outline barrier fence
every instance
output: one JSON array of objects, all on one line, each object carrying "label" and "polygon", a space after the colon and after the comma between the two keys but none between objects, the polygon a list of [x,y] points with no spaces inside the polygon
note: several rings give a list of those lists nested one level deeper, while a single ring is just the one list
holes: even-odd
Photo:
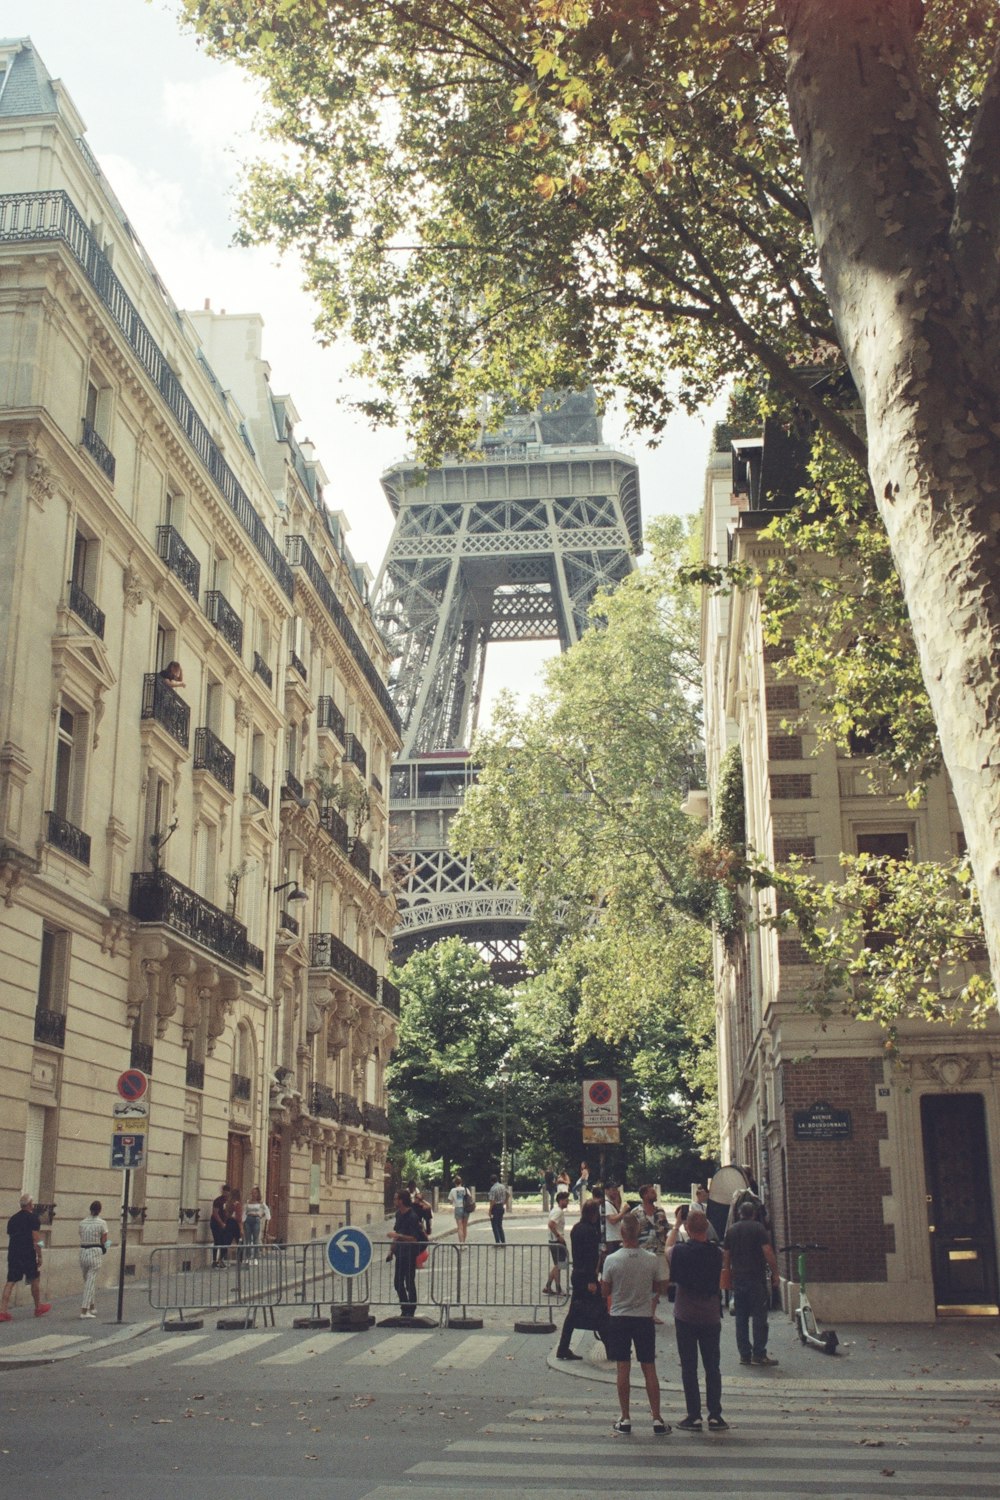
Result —
[{"label": "barrier fence", "polygon": [[[398,1307],[390,1240],[372,1240],[373,1258],[367,1270],[353,1278],[333,1270],[327,1257],[325,1240],[297,1244],[229,1247],[224,1260],[213,1245],[156,1248],[150,1256],[149,1305],[160,1313],[165,1327],[168,1313],[177,1313],[181,1325],[193,1314],[209,1311],[242,1313],[244,1326],[252,1326],[259,1315],[273,1323],[275,1307],[309,1308],[317,1321],[326,1307],[332,1316],[343,1316],[345,1308]],[[547,1328],[550,1310],[564,1307],[569,1297],[569,1263],[561,1266],[560,1293],[546,1296],[543,1289],[552,1264],[547,1245],[460,1245],[450,1242],[430,1242],[426,1265],[416,1271],[417,1314],[434,1314],[443,1327],[492,1308],[531,1309],[533,1323]]]}]

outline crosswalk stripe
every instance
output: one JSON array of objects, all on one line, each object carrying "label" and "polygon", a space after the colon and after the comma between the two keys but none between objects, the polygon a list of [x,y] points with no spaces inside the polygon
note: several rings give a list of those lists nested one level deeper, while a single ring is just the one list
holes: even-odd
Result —
[{"label": "crosswalk stripe", "polygon": [[404,1357],[407,1352],[434,1337],[434,1333],[426,1332],[420,1333],[400,1332],[370,1347],[347,1361],[346,1365],[353,1366],[363,1365],[370,1368],[382,1367],[395,1363]]},{"label": "crosswalk stripe", "polygon": [[[126,1353],[107,1359],[95,1361],[94,1368],[128,1368],[161,1357],[167,1353],[176,1352],[179,1346],[174,1338],[166,1338],[156,1343],[144,1344]],[[204,1334],[186,1334],[185,1339],[185,1346],[201,1341],[208,1335]]]},{"label": "crosswalk stripe", "polygon": [[[830,1495],[830,1472],[835,1473],[838,1500],[854,1485],[859,1495],[869,1495],[882,1466],[878,1457],[848,1465],[839,1449],[824,1456],[815,1451],[810,1454],[808,1464],[804,1464],[800,1446],[792,1451],[801,1464],[782,1466],[777,1480],[773,1455],[767,1450],[767,1462],[756,1470],[743,1468],[741,1495],[790,1493],[798,1497],[810,1494]],[[478,1461],[463,1454],[459,1462],[423,1461],[407,1469],[407,1476],[441,1478],[462,1473],[467,1482],[473,1479],[516,1480],[522,1485],[529,1476],[536,1483],[557,1485],[565,1478],[565,1460],[559,1465],[536,1461],[541,1457],[536,1446],[530,1468],[498,1459]],[[988,1465],[959,1473],[951,1466],[935,1467],[907,1464],[904,1473],[897,1462],[894,1476],[898,1490],[908,1496],[959,1493],[995,1494],[995,1468]],[[669,1452],[673,1463],[677,1459],[677,1445],[650,1437],[640,1453],[633,1440],[617,1440],[614,1451],[596,1460],[592,1450],[585,1455],[588,1469],[595,1478],[606,1475],[611,1483],[619,1476],[627,1445],[629,1469],[634,1472],[644,1458],[660,1472],[659,1455]],[[734,1461],[722,1468],[714,1461],[698,1462],[696,1470],[698,1489],[734,1480]],[[969,1488],[976,1477],[981,1481],[977,1491]]]},{"label": "crosswalk stripe", "polygon": [[495,1355],[502,1346],[508,1342],[508,1335],[495,1336],[479,1334],[474,1334],[450,1348],[449,1352],[433,1364],[432,1369],[443,1371],[454,1369],[474,1369],[484,1364]]},{"label": "crosswalk stripe", "polygon": [[263,1366],[291,1366],[319,1357],[330,1354],[339,1349],[346,1343],[357,1339],[359,1335],[355,1333],[322,1332],[301,1341],[282,1353],[268,1356],[258,1362]]},{"label": "crosswalk stripe", "polygon": [[248,1332],[234,1339],[226,1340],[218,1346],[203,1350],[189,1358],[179,1360],[178,1364],[184,1366],[207,1365],[231,1360],[245,1354],[253,1354],[263,1345],[281,1336],[281,1330],[272,1331]]},{"label": "crosswalk stripe", "polygon": [[3,1347],[3,1355],[7,1358],[41,1354],[47,1352],[55,1352],[59,1349],[90,1341],[87,1335],[67,1335],[51,1334],[12,1345]]}]

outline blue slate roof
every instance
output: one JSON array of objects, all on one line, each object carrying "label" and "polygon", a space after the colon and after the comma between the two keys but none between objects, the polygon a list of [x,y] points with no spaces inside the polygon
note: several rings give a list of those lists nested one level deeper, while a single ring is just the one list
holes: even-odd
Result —
[{"label": "blue slate roof", "polygon": [[50,75],[29,38],[0,39],[0,65],[7,64],[0,86],[0,117],[7,117],[57,113],[57,103]]}]

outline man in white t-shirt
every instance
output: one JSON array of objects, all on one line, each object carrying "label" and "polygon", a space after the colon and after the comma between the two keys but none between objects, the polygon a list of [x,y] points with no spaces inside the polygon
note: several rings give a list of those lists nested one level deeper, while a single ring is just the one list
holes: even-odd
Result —
[{"label": "man in white t-shirt", "polygon": [[549,1246],[552,1263],[543,1291],[543,1295],[559,1295],[561,1291],[561,1269],[568,1259],[565,1234],[565,1215],[569,1198],[569,1191],[564,1188],[557,1191],[555,1208],[551,1212],[548,1222]]},{"label": "man in white t-shirt", "polygon": [[654,1293],[665,1292],[667,1283],[660,1279],[658,1261],[654,1255],[638,1248],[640,1225],[634,1215],[627,1215],[621,1222],[622,1247],[606,1258],[601,1275],[601,1294],[611,1299],[606,1342],[608,1357],[616,1362],[620,1420],[614,1423],[614,1432],[626,1435],[632,1432],[630,1413],[630,1375],[633,1344],[643,1373],[655,1435],[665,1435],[671,1430],[661,1417],[659,1384],[655,1364],[655,1328],[651,1310]]}]

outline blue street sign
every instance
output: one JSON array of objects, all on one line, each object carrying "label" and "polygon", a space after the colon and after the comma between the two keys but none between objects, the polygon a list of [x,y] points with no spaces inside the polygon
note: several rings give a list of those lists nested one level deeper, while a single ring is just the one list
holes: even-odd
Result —
[{"label": "blue street sign", "polygon": [[112,1137],[111,1156],[110,1166],[114,1168],[125,1169],[135,1169],[144,1165],[145,1149],[145,1133],[126,1134],[115,1132]]},{"label": "blue street sign", "polygon": [[365,1231],[354,1226],[345,1226],[332,1235],[326,1246],[328,1260],[333,1270],[343,1276],[354,1277],[363,1273],[371,1263],[373,1251],[371,1242]]}]

